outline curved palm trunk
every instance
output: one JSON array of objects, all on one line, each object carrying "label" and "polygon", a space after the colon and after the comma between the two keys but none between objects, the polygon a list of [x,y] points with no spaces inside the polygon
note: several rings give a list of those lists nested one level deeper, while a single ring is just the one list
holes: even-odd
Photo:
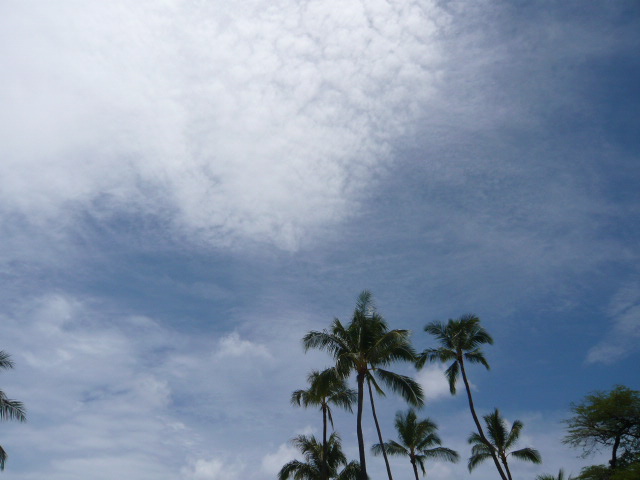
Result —
[{"label": "curved palm trunk", "polygon": [[503,480],[509,480],[505,474],[496,455],[493,447],[484,434],[483,430],[476,413],[470,389],[469,383],[467,378],[462,355],[459,355],[457,360],[460,366],[463,379],[467,393],[470,410],[480,436],[485,444],[490,447],[491,455],[498,472]]},{"label": "curved palm trunk", "polygon": [[502,459],[501,459],[503,464],[509,480],[512,480],[510,469],[509,469],[507,461],[506,456],[503,455]]},{"label": "curved palm trunk", "polygon": [[360,471],[359,480],[368,480],[368,476],[366,470],[366,461],[364,445],[364,440],[362,430],[363,395],[365,372],[358,372],[357,377],[358,400],[357,415],[357,432],[360,466]]},{"label": "curved palm trunk", "polygon": [[380,428],[376,413],[371,384],[369,379],[367,379],[367,382],[370,399],[374,421],[376,428],[386,467],[389,480],[393,480],[393,479],[386,451],[382,437]]},{"label": "curved palm trunk", "polygon": [[415,458],[412,456],[411,455],[410,460],[412,465],[416,480],[419,480],[419,475]]},{"label": "curved palm trunk", "polygon": [[324,480],[329,480],[327,458],[328,449],[327,440],[327,406],[324,402],[322,406],[323,420],[323,448],[322,469],[322,473],[321,478]]}]

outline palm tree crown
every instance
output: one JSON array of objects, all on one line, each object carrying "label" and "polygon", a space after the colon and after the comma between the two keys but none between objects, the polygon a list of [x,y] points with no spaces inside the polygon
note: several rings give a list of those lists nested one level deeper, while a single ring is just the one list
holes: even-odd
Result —
[{"label": "palm tree crown", "polygon": [[482,344],[493,344],[493,339],[480,324],[480,319],[471,313],[455,320],[451,318],[447,324],[436,321],[425,326],[425,331],[434,336],[440,343],[441,347],[425,349],[420,355],[416,366],[421,369],[427,361],[433,362],[437,361],[445,363],[454,362],[446,369],[445,374],[449,382],[450,392],[456,394],[456,383],[459,377],[465,361],[472,363],[479,363],[489,370],[490,367],[480,348]]},{"label": "palm tree crown", "polygon": [[[323,467],[325,457],[328,470],[328,478],[339,480],[356,480],[360,469],[357,462],[347,462],[346,458],[342,450],[340,438],[338,434],[334,432],[329,436],[327,453],[326,457],[323,456],[323,446],[312,436],[299,435],[292,440],[292,444],[301,451],[304,457],[305,461],[294,460],[284,465],[278,474],[278,480],[287,480],[292,477],[295,480],[321,480],[323,477]],[[341,466],[342,470],[338,471]]]},{"label": "palm tree crown", "polygon": [[[358,389],[357,398],[357,429],[362,480],[366,479],[366,463],[361,423],[364,392],[365,379],[370,389],[372,384],[379,394],[384,395],[384,391],[380,387],[377,380],[381,381],[411,404],[420,407],[424,401],[421,386],[411,378],[382,368],[398,361],[415,362],[416,354],[410,343],[408,330],[389,330],[386,322],[374,307],[371,293],[365,290],[359,296],[351,322],[345,327],[339,319],[334,320],[329,330],[309,332],[303,339],[304,349],[317,348],[326,351],[332,355],[336,363],[335,369],[341,376],[346,377],[355,371]],[[370,390],[374,419],[377,423],[373,401],[373,396]],[[381,443],[381,435],[376,424]]]},{"label": "palm tree crown", "polygon": [[[425,331],[434,336],[440,342],[440,347],[425,349],[420,355],[416,364],[416,368],[422,368],[427,361],[433,362],[437,361],[445,363],[454,361],[444,372],[448,380],[451,394],[456,394],[456,383],[459,377],[462,376],[468,400],[470,411],[480,437],[488,446],[489,443],[483,431],[480,421],[477,416],[465,367],[465,360],[471,363],[480,363],[488,369],[490,368],[480,348],[482,344],[493,344],[493,339],[484,328],[480,326],[480,319],[471,313],[456,319],[451,319],[445,324],[436,321],[425,326]],[[502,467],[496,454],[491,449],[491,456],[495,466],[502,480],[508,480],[507,476]]]},{"label": "palm tree crown", "polygon": [[488,443],[476,433],[471,434],[468,441],[472,445],[472,454],[469,459],[468,466],[470,472],[479,464],[489,458],[495,453],[500,460],[507,474],[509,480],[513,480],[508,465],[507,457],[510,456],[517,459],[538,464],[541,463],[541,457],[539,452],[532,448],[525,448],[511,451],[511,449],[518,440],[524,424],[518,420],[514,421],[510,429],[508,431],[506,422],[501,416],[499,410],[495,409],[493,412],[483,417],[485,421],[487,428]]},{"label": "palm tree crown", "polygon": [[297,390],[292,393],[291,400],[292,404],[305,407],[315,406],[320,407],[321,412],[326,412],[327,417],[333,428],[333,420],[330,406],[332,404],[351,412],[353,403],[356,401],[356,392],[348,387],[344,378],[340,377],[335,368],[330,368],[321,372],[314,370],[308,375],[307,380],[310,386],[307,390]]},{"label": "palm tree crown", "polygon": [[[441,446],[441,440],[437,434],[437,425],[429,418],[418,420],[417,415],[414,409],[409,409],[406,413],[396,412],[395,425],[400,442],[392,441],[384,442],[384,447],[389,455],[405,456],[409,458],[413,468],[416,480],[419,479],[417,466],[419,466],[423,474],[426,475],[425,460],[430,459],[438,459],[453,462],[457,462],[459,458],[458,452]],[[375,455],[382,453],[382,444],[377,444],[371,448]]]},{"label": "palm tree crown", "polygon": [[[333,404],[352,412],[352,406],[356,399],[356,392],[347,387],[345,379],[339,376],[334,368],[330,368],[321,372],[312,370],[307,379],[310,385],[309,389],[305,390],[297,390],[292,393],[291,403],[295,405],[307,407],[312,406],[319,406],[322,413],[323,423],[323,437],[322,442],[323,452],[323,458],[326,459],[328,455],[327,424],[328,419],[333,429],[333,419],[331,411],[330,404]],[[328,465],[323,466],[324,474],[322,480],[328,480]]]}]

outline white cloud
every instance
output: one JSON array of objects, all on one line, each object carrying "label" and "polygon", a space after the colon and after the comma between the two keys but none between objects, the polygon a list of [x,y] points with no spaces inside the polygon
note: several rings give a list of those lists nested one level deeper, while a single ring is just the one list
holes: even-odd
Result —
[{"label": "white cloud", "polygon": [[201,458],[194,461],[190,462],[188,466],[183,467],[181,471],[181,478],[184,480],[235,480],[241,478],[247,478],[241,474],[246,466],[236,463],[224,461],[218,458],[213,458],[207,459]]},{"label": "white cloud", "polygon": [[374,1],[352,3],[348,9],[339,1],[257,1],[242,9],[223,2],[196,3],[121,2],[57,2],[55,7],[24,2],[3,10],[1,44],[13,46],[0,51],[5,83],[0,99],[5,107],[0,114],[1,202],[8,211],[25,213],[32,224],[69,223],[69,211],[91,210],[96,216],[122,212],[170,216],[176,235],[220,245],[238,246],[237,240],[274,243],[285,249],[296,249],[313,231],[346,218],[354,210],[354,203],[388,159],[388,143],[392,135],[404,131],[421,101],[430,96],[440,56],[436,40],[447,16],[432,3],[421,6]]},{"label": "white cloud", "polygon": [[263,456],[261,464],[262,470],[270,476],[275,477],[282,467],[285,464],[299,456],[299,452],[291,446],[283,443],[278,448],[276,452],[268,453]]},{"label": "white cloud", "polygon": [[232,357],[257,357],[266,359],[273,358],[265,346],[247,340],[241,339],[239,334],[237,332],[233,332],[221,338],[218,342],[218,348],[213,355],[217,358]]},{"label": "white cloud", "polygon": [[622,359],[632,352],[637,351],[640,337],[640,283],[632,282],[623,286],[614,296],[611,301],[607,312],[613,324],[613,328],[602,341],[590,349],[586,359],[588,363],[597,363],[612,364]]},{"label": "white cloud", "polygon": [[[432,365],[427,365],[417,373],[416,380],[423,388],[426,401],[432,401],[444,398],[451,397],[448,380],[446,378],[444,373],[447,367],[448,366]],[[460,388],[460,380],[456,384],[456,388]]]},{"label": "white cloud", "polygon": [[181,478],[185,480],[235,480],[241,477],[243,467],[237,464],[226,462],[216,458],[210,459],[198,459],[194,461],[188,466],[183,468],[181,472]]}]

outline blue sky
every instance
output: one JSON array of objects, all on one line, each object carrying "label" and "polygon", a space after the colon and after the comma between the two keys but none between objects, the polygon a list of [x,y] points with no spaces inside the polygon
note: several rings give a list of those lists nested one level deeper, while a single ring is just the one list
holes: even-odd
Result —
[{"label": "blue sky", "polygon": [[[519,479],[564,468],[573,473],[598,459],[583,460],[560,443],[569,405],[591,391],[621,383],[639,389],[640,331],[640,165],[640,5],[634,1],[503,2],[423,1],[173,1],[49,2],[22,0],[0,4],[0,239],[2,345],[16,363],[15,370],[2,373],[1,389],[28,406],[28,424],[3,423],[0,442],[10,454],[4,478],[18,480],[127,479],[207,480],[270,479],[296,454],[287,441],[298,433],[321,433],[319,413],[289,407],[290,392],[304,386],[308,371],[331,364],[321,351],[304,354],[300,341],[305,332],[325,328],[335,316],[348,321],[360,291],[370,289],[391,327],[411,329],[416,349],[433,345],[422,329],[426,323],[475,312],[496,341],[485,351],[493,370],[469,372],[481,413],[500,407],[506,418],[525,422],[522,444],[540,449],[544,465],[513,465]],[[467,437],[473,426],[463,396],[451,397],[438,365],[418,372],[398,366],[423,384],[428,401],[422,413],[436,420],[445,444],[468,457]],[[349,456],[356,459],[355,416],[338,414],[335,421]],[[393,415],[405,405],[391,395],[379,402],[384,437],[393,438]],[[470,478],[463,461],[457,465],[432,463],[429,478],[455,480]],[[380,461],[371,458],[371,480],[385,479]],[[397,478],[411,474],[408,461],[392,463]],[[496,477],[488,464],[473,472],[477,480]],[[375,439],[369,412],[364,429],[369,446]]]}]

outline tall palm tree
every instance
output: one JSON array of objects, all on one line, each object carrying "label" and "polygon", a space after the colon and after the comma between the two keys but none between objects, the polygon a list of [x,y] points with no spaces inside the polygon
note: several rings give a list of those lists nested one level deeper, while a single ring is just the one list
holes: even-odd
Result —
[{"label": "tall palm tree", "polygon": [[469,438],[468,442],[473,445],[472,450],[472,454],[467,465],[470,472],[479,464],[496,454],[500,460],[509,480],[513,480],[511,474],[508,464],[507,457],[510,456],[517,459],[538,464],[542,462],[540,453],[536,450],[532,448],[525,448],[513,451],[510,450],[517,442],[524,424],[518,420],[514,421],[508,432],[506,421],[502,418],[497,408],[493,412],[483,417],[486,423],[488,435],[490,442],[489,444],[476,433],[472,433]]},{"label": "tall palm tree", "polygon": [[[421,369],[427,361],[432,362],[438,361],[444,363],[452,362],[445,372],[452,395],[456,393],[456,383],[461,374],[466,390],[470,411],[480,437],[487,446],[491,445],[484,433],[483,429],[476,412],[465,367],[465,361],[471,363],[478,363],[489,369],[489,365],[480,347],[484,344],[493,344],[493,339],[484,328],[480,326],[480,319],[471,313],[456,319],[449,319],[447,324],[438,321],[425,325],[425,331],[434,336],[440,343],[440,347],[425,349],[419,356],[416,367]],[[508,480],[496,454],[489,449],[497,470],[503,480]]]},{"label": "tall palm tree", "polygon": [[[304,435],[297,436],[292,441],[293,445],[300,450],[306,461],[293,460],[284,465],[278,474],[278,480],[287,480],[291,477],[295,480],[320,480],[324,478],[323,465],[328,465],[328,478],[339,480],[357,480],[360,469],[359,463],[353,461],[348,463],[342,450],[340,436],[334,431],[329,438],[325,457],[323,446],[312,436],[308,437]],[[337,471],[340,467],[344,467],[341,471]]]},{"label": "tall palm tree", "polygon": [[325,462],[323,469],[324,474],[321,479],[328,480],[328,467],[326,464],[328,444],[327,435],[327,420],[331,423],[331,427],[334,427],[330,405],[332,404],[345,409],[351,412],[353,403],[355,402],[357,394],[354,390],[348,388],[345,379],[339,376],[334,368],[330,368],[320,372],[315,370],[310,373],[307,378],[310,387],[306,390],[297,390],[292,393],[291,400],[292,404],[305,407],[314,406],[320,407],[323,419],[323,458]]},{"label": "tall palm tree", "polygon": [[[345,327],[338,318],[334,320],[329,330],[309,332],[303,339],[304,349],[317,348],[329,352],[336,362],[335,368],[340,375],[346,377],[353,372],[356,374],[357,390],[357,433],[361,471],[360,480],[367,480],[365,450],[362,429],[362,417],[364,398],[364,385],[367,380],[374,419],[380,443],[383,443],[382,436],[376,414],[371,385],[373,385],[378,393],[384,395],[384,391],[378,385],[377,380],[381,381],[392,390],[400,395],[412,405],[421,406],[423,402],[423,394],[420,385],[409,377],[392,372],[383,368],[397,361],[415,362],[416,354],[411,346],[408,330],[389,330],[386,321],[374,309],[371,292],[363,291],[359,296],[351,322]],[[392,479],[391,471],[386,454],[383,450],[388,477]]]},{"label": "tall palm tree", "polygon": [[426,475],[425,460],[430,459],[439,459],[454,462],[458,462],[459,456],[456,451],[441,446],[441,440],[436,432],[439,427],[429,418],[418,420],[414,409],[409,409],[405,414],[397,411],[395,419],[395,427],[398,433],[400,442],[391,440],[383,444],[375,444],[372,448],[373,454],[378,455],[385,449],[389,455],[405,456],[409,458],[412,465],[416,480],[419,480],[418,465],[425,477]]},{"label": "tall palm tree", "polygon": [[[26,422],[26,413],[23,403],[18,401],[9,399],[3,391],[0,391],[0,420],[16,420],[22,422]],[[0,351],[0,369],[12,369],[14,366],[9,354],[3,351]],[[5,450],[0,445],[0,470],[4,470],[6,460],[8,456]]]}]

